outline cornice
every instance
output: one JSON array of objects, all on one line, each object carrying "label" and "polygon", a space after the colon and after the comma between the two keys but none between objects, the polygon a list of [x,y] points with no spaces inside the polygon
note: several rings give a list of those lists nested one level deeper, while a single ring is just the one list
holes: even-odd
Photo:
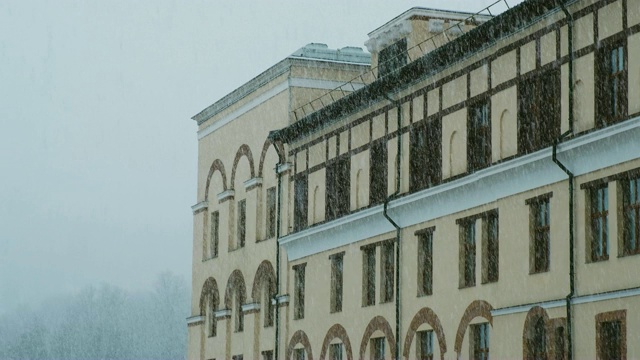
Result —
[{"label": "cornice", "polygon": [[[567,176],[552,162],[552,148],[549,147],[536,152],[497,164],[477,172],[435,187],[404,196],[389,203],[388,214],[402,227],[408,227],[489,203],[505,197],[565,180]],[[576,176],[581,175],[636,159],[640,151],[640,116],[627,121],[574,138],[558,145],[557,156]],[[289,261],[294,260],[391,232],[395,230],[384,218],[382,204],[280,238],[279,243],[286,249]]]}]

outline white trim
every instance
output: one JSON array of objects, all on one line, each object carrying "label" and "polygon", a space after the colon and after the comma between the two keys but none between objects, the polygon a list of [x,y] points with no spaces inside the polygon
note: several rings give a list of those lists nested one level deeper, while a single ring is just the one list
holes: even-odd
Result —
[{"label": "white trim", "polygon": [[[552,160],[552,148],[546,149],[510,160],[436,187],[402,197],[389,203],[388,213],[402,228],[422,223],[496,201],[496,200],[565,180],[567,176]],[[570,140],[558,146],[558,157],[576,176],[581,175],[636,159],[640,153],[640,116],[618,124]],[[279,242],[287,250],[289,262],[325,251],[347,245],[390,232],[395,230],[383,216],[383,205],[378,205],[308,229],[280,238]]]},{"label": "white trim", "polygon": [[276,173],[279,174],[284,173],[288,171],[293,168],[292,163],[288,162],[286,162],[282,164],[278,164],[276,168]]},{"label": "white trim", "polygon": [[[319,58],[300,56],[291,55],[287,58],[296,59],[307,60],[312,61],[327,62],[339,64],[353,65],[362,66],[366,66],[370,65],[370,62],[357,62],[340,60],[327,59],[323,58]],[[362,54],[370,55],[363,51]],[[370,61],[370,57],[369,60]]]},{"label": "white trim", "polygon": [[214,122],[210,125],[202,129],[197,132],[198,140],[200,140],[206,136],[214,132],[230,122],[265,102],[288,88],[288,81],[284,81],[262,94],[249,101],[245,104],[241,106],[236,110],[226,115]]},{"label": "white trim", "polygon": [[195,315],[197,316],[193,316],[186,318],[186,321],[187,325],[195,324],[196,323],[200,322],[204,322],[205,318],[206,317],[199,315]]},{"label": "white trim", "polygon": [[338,88],[340,88],[345,91],[354,91],[360,89],[366,85],[362,83],[351,82],[347,83],[341,81],[325,80],[302,78],[290,78],[289,83],[290,87],[312,88],[315,89],[332,90]]},{"label": "white trim", "polygon": [[223,201],[228,199],[229,198],[233,198],[235,194],[235,191],[231,189],[229,189],[217,194],[217,198],[219,201]]},{"label": "white trim", "polygon": [[247,304],[243,304],[241,308],[242,308],[242,312],[247,312],[255,310],[260,310],[260,303],[249,303]]},{"label": "white trim", "polygon": [[253,186],[261,185],[262,183],[262,178],[258,177],[255,177],[248,180],[243,183],[245,188],[246,189]]},{"label": "white trim", "polygon": [[[327,80],[302,78],[289,78],[262,94],[254,98],[234,111],[231,112],[198,131],[197,134],[198,141],[239,117],[264,103],[270,99],[291,87],[314,88],[312,89],[332,90],[344,86],[344,91],[352,91],[364,87],[364,84],[354,83],[345,84],[344,82]],[[317,59],[309,59],[312,60],[319,60]]]},{"label": "white trim", "polygon": [[289,295],[280,295],[282,296],[278,296],[276,299],[272,299],[271,302],[272,305],[281,304],[288,304],[289,302]]},{"label": "white trim", "polygon": [[206,200],[204,200],[192,206],[191,207],[193,213],[195,213],[199,211],[205,209],[205,211],[208,207],[208,201]]},{"label": "white trim", "polygon": [[230,317],[231,315],[231,310],[229,309],[222,309],[214,312],[214,315],[216,319],[220,319],[226,317]]},{"label": "white trim", "polygon": [[[602,301],[612,300],[636,296],[640,296],[640,288],[634,288],[597,294],[574,297],[571,302],[573,305],[584,304]],[[499,316],[527,312],[536,305],[546,309],[561,307],[566,306],[566,300],[554,300],[552,301],[517,306],[499,309],[495,309],[491,311],[492,316]]]}]

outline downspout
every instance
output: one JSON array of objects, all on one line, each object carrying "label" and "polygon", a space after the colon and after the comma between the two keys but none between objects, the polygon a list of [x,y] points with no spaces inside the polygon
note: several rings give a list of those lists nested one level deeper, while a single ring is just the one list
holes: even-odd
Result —
[{"label": "downspout", "polygon": [[282,173],[279,168],[284,164],[284,156],[274,142],[274,147],[278,155],[279,160],[275,170],[277,175],[277,200],[276,223],[276,292],[273,297],[273,301],[275,302],[275,332],[274,359],[278,360],[279,354],[279,339],[280,321],[279,317],[280,313],[280,305],[278,302],[278,295],[280,291],[280,250],[279,241],[281,234],[281,217],[282,195]]},{"label": "downspout", "polygon": [[560,142],[568,136],[572,135],[574,130],[574,83],[573,79],[574,63],[573,36],[573,32],[574,20],[572,15],[566,8],[563,0],[557,0],[567,19],[568,36],[569,70],[569,129],[564,133],[554,142],[552,150],[552,160],[560,169],[568,175],[569,201],[569,274],[570,288],[569,293],[566,297],[567,337],[567,342],[568,360],[573,360],[574,356],[573,351],[572,307],[572,300],[575,294],[575,272],[574,249],[574,174],[562,163],[557,158],[557,147]]},{"label": "downspout", "polygon": [[389,202],[397,197],[400,193],[401,158],[401,151],[402,147],[401,140],[402,111],[401,104],[397,101],[392,99],[389,95],[385,94],[385,97],[393,104],[397,107],[397,130],[398,134],[397,139],[396,170],[396,188],[395,192],[386,198],[383,207],[383,215],[396,230],[396,253],[395,282],[395,290],[396,294],[395,309],[396,324],[395,329],[396,334],[395,341],[396,341],[394,359],[399,360],[400,358],[400,346],[401,342],[400,325],[401,318],[400,289],[400,256],[401,234],[401,227],[389,216],[387,211]]}]

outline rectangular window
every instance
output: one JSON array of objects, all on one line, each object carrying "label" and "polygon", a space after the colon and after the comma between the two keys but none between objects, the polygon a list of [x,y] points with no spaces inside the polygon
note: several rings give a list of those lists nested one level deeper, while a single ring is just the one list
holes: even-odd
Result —
[{"label": "rectangular window", "polygon": [[433,228],[417,233],[418,239],[418,262],[417,266],[418,272],[418,296],[432,295],[433,273]]},{"label": "rectangular window", "polygon": [[532,199],[528,203],[530,207],[530,274],[539,273],[549,271],[550,265],[550,194],[538,198]]},{"label": "rectangular window", "polygon": [[383,244],[381,248],[381,302],[383,303],[392,301],[394,296],[394,242],[390,241]]},{"label": "rectangular window", "polygon": [[595,318],[596,322],[596,353],[598,359],[627,359],[626,310],[619,310],[597,314]]},{"label": "rectangular window", "polygon": [[294,319],[303,319],[304,317],[305,286],[305,271],[306,263],[293,266],[294,274]]},{"label": "rectangular window", "polygon": [[363,250],[363,306],[375,305],[375,279],[376,277],[375,272],[376,258],[375,260],[376,252],[376,247],[369,247],[364,249]]},{"label": "rectangular window", "polygon": [[273,360],[273,351],[271,350],[267,350],[269,351],[262,351],[263,360]]},{"label": "rectangular window", "polygon": [[442,165],[441,154],[441,123],[440,119],[435,119],[425,123],[414,125],[410,132],[410,152],[409,161],[410,171],[409,175],[410,191],[416,191],[434,186],[440,184],[442,177],[441,169]]},{"label": "rectangular window", "polygon": [[591,240],[591,261],[595,262],[596,261],[607,260],[609,255],[608,216],[608,184],[605,183],[599,187],[591,189],[590,194]]},{"label": "rectangular window", "polygon": [[489,360],[489,323],[483,323],[481,324],[471,325],[471,351],[472,359],[477,360]]},{"label": "rectangular window", "polygon": [[475,263],[476,253],[475,230],[475,220],[463,220],[460,224],[460,288],[475,286]]},{"label": "rectangular window", "polygon": [[385,339],[386,338],[383,337],[379,338],[372,338],[370,341],[371,346],[370,347],[371,360],[385,360]]},{"label": "rectangular window", "polygon": [[483,244],[483,283],[497,282],[499,277],[499,219],[497,211],[492,211],[483,218],[483,224],[484,232],[483,237],[485,244]]},{"label": "rectangular window", "polygon": [[244,247],[246,238],[246,199],[238,201],[238,218],[237,227],[238,241],[237,243],[238,247]]},{"label": "rectangular window", "polygon": [[522,82],[518,86],[518,154],[526,154],[552,145],[554,140],[558,138],[560,134],[560,70],[554,69]]},{"label": "rectangular window", "polygon": [[299,231],[307,227],[308,223],[308,179],[306,174],[297,176],[294,181],[294,231]]},{"label": "rectangular window", "polygon": [[218,256],[219,232],[219,211],[215,211],[211,213],[210,222],[211,220],[210,233],[209,256],[210,258],[214,258]]},{"label": "rectangular window", "polygon": [[491,155],[491,124],[489,114],[489,105],[486,100],[469,108],[467,133],[468,139],[467,155],[468,163],[468,172],[473,172],[477,170],[482,169],[490,165],[492,160]]},{"label": "rectangular window", "polygon": [[266,196],[266,217],[265,225],[266,227],[265,232],[266,240],[275,237],[276,233],[276,187],[272,187],[267,189]]},{"label": "rectangular window", "polygon": [[294,349],[294,360],[305,360],[305,354],[306,356],[305,350],[304,348],[300,348],[298,349]]},{"label": "rectangular window", "polygon": [[566,354],[565,335],[565,328],[562,326],[558,326],[555,330],[555,336],[554,340],[555,344],[555,360],[566,360],[565,352]]},{"label": "rectangular window", "polygon": [[242,309],[242,302],[240,297],[238,293],[237,293],[233,295],[233,301],[235,305],[234,307],[235,309],[234,313],[235,319],[235,332],[243,332],[244,326],[244,313]]},{"label": "rectangular window", "polygon": [[330,257],[331,261],[331,294],[330,309],[331,313],[339,312],[342,311],[343,283],[343,263],[344,251],[343,253],[335,254]]},{"label": "rectangular window", "polygon": [[386,141],[378,141],[371,146],[370,151],[370,178],[369,201],[370,205],[380,204],[386,199],[387,193],[387,145]]},{"label": "rectangular window", "polygon": [[215,312],[212,299],[210,297],[214,295],[208,295],[207,302],[208,309],[207,313],[208,333],[209,337],[215,337],[217,332],[217,321],[215,316]]},{"label": "rectangular window", "polygon": [[339,343],[337,344],[331,344],[329,350],[329,359],[332,360],[342,360],[343,358],[343,344]]},{"label": "rectangular window", "polygon": [[404,38],[392,44],[381,50],[378,54],[378,78],[382,77],[402,67],[407,64],[407,40]]},{"label": "rectangular window", "polygon": [[627,112],[627,75],[625,46],[624,41],[602,47],[598,52],[597,66],[599,86],[596,86],[597,91],[596,98],[596,105],[598,108],[598,125],[602,127],[610,125],[623,119]]},{"label": "rectangular window", "polygon": [[325,214],[326,220],[331,220],[348,214],[350,210],[350,157],[347,155],[336,159],[333,163],[326,166],[326,206]]},{"label": "rectangular window", "polygon": [[243,360],[243,355],[234,355],[233,357],[232,355],[232,360]]},{"label": "rectangular window", "polygon": [[421,331],[417,332],[417,348],[416,346],[417,354],[417,360],[433,360],[434,347],[433,346],[433,330],[427,330],[425,331]]},{"label": "rectangular window", "polygon": [[623,254],[625,255],[640,254],[640,177],[622,181],[623,211]]}]

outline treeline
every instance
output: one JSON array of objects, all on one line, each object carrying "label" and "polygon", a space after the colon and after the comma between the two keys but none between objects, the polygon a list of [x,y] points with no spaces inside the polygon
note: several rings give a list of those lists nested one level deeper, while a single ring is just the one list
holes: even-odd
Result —
[{"label": "treeline", "polygon": [[106,285],[85,288],[77,294],[47,301],[37,310],[17,311],[0,317],[0,359],[16,360],[35,359],[185,359],[187,330],[185,319],[189,313],[189,303],[190,293],[186,280],[171,273],[162,273],[156,280],[152,291],[137,293],[131,293],[114,286]]}]

